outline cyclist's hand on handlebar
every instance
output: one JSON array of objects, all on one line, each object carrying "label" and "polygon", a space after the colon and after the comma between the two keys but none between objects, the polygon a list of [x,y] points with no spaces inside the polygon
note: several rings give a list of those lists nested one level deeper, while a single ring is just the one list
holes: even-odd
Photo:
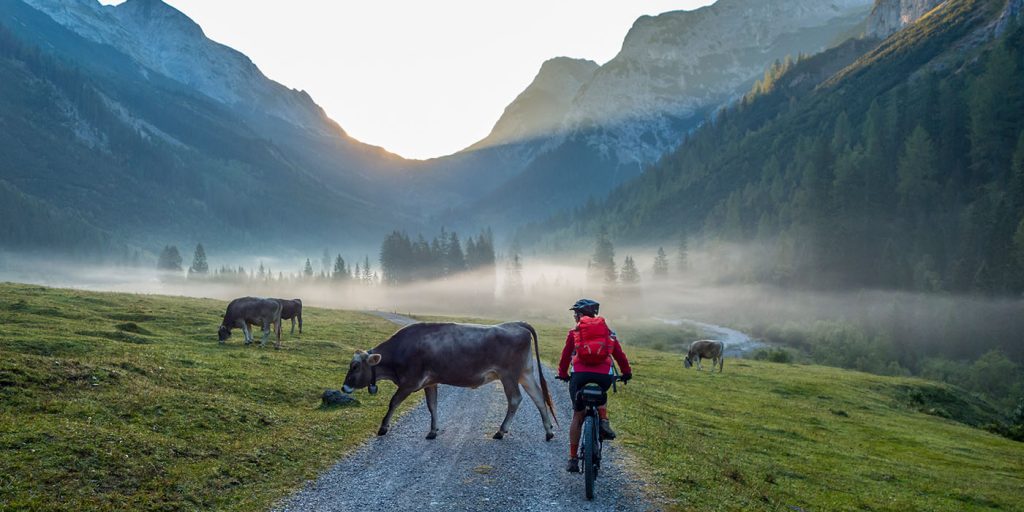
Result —
[{"label": "cyclist's hand on handlebar", "polygon": [[630,373],[626,373],[621,375],[621,379],[623,383],[625,383],[632,379],[632,374]]},{"label": "cyclist's hand on handlebar", "polygon": [[569,376],[565,376],[559,375],[555,377],[557,378],[555,379],[560,380],[565,382],[569,382],[570,378]]}]

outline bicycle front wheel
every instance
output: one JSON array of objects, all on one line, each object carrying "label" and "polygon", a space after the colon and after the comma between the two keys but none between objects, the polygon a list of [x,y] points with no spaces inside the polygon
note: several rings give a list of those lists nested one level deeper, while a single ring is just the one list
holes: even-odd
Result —
[{"label": "bicycle front wheel", "polygon": [[596,465],[597,461],[596,456],[597,444],[598,424],[597,415],[587,415],[584,421],[582,436],[583,438],[583,459],[585,482],[585,495],[588,500],[592,500],[594,496],[594,485],[596,477]]}]

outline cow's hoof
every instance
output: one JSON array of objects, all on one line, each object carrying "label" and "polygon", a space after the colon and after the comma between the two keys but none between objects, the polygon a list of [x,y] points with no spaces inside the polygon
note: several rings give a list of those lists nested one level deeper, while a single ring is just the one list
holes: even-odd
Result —
[{"label": "cow's hoof", "polygon": [[380,436],[386,435],[388,431],[388,428],[382,427],[377,431],[377,435]]},{"label": "cow's hoof", "polygon": [[504,436],[504,433],[500,431],[498,431],[493,435],[493,439],[501,440]]},{"label": "cow's hoof", "polygon": [[426,437],[427,440],[432,440],[436,438],[437,436],[437,432],[431,431],[433,432],[429,432]]},{"label": "cow's hoof", "polygon": [[546,434],[545,440],[547,441],[550,441],[554,438],[555,434],[550,432]]}]

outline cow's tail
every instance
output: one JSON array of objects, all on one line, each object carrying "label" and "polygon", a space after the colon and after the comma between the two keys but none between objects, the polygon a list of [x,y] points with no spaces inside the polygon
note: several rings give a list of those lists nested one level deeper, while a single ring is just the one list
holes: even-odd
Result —
[{"label": "cow's tail", "polygon": [[537,363],[537,367],[541,389],[544,395],[544,399],[556,425],[559,425],[552,400],[548,388],[546,381],[543,374],[543,369],[539,353],[539,345],[538,336],[534,328],[528,323],[524,322],[520,322],[532,335],[535,347],[535,352]]}]

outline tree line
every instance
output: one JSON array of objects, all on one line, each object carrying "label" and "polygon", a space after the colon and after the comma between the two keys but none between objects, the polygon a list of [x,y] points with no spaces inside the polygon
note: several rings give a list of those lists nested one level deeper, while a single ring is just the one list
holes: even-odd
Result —
[{"label": "tree line", "polygon": [[[225,282],[235,282],[254,281],[258,282],[281,281],[315,282],[341,284],[346,283],[373,285],[380,282],[380,276],[370,263],[369,256],[365,256],[363,260],[350,266],[339,253],[332,260],[326,248],[320,261],[320,269],[316,270],[311,259],[307,257],[298,272],[275,272],[260,261],[257,267],[247,269],[243,266],[223,265],[212,269],[208,263],[205,249],[200,242],[193,252],[192,261],[187,270],[187,278],[193,280],[209,280]],[[156,267],[160,271],[179,274],[186,271],[183,267],[183,259],[177,245],[165,245],[158,257]]]},{"label": "tree line", "polygon": [[493,269],[496,263],[493,234],[489,228],[482,231],[477,236],[469,236],[465,243],[465,250],[458,234],[454,231],[448,231],[442,228],[440,233],[428,242],[421,233],[414,239],[404,232],[395,230],[382,241],[380,252],[380,259],[382,282],[388,285],[397,285],[426,280],[441,279],[469,271]]}]

